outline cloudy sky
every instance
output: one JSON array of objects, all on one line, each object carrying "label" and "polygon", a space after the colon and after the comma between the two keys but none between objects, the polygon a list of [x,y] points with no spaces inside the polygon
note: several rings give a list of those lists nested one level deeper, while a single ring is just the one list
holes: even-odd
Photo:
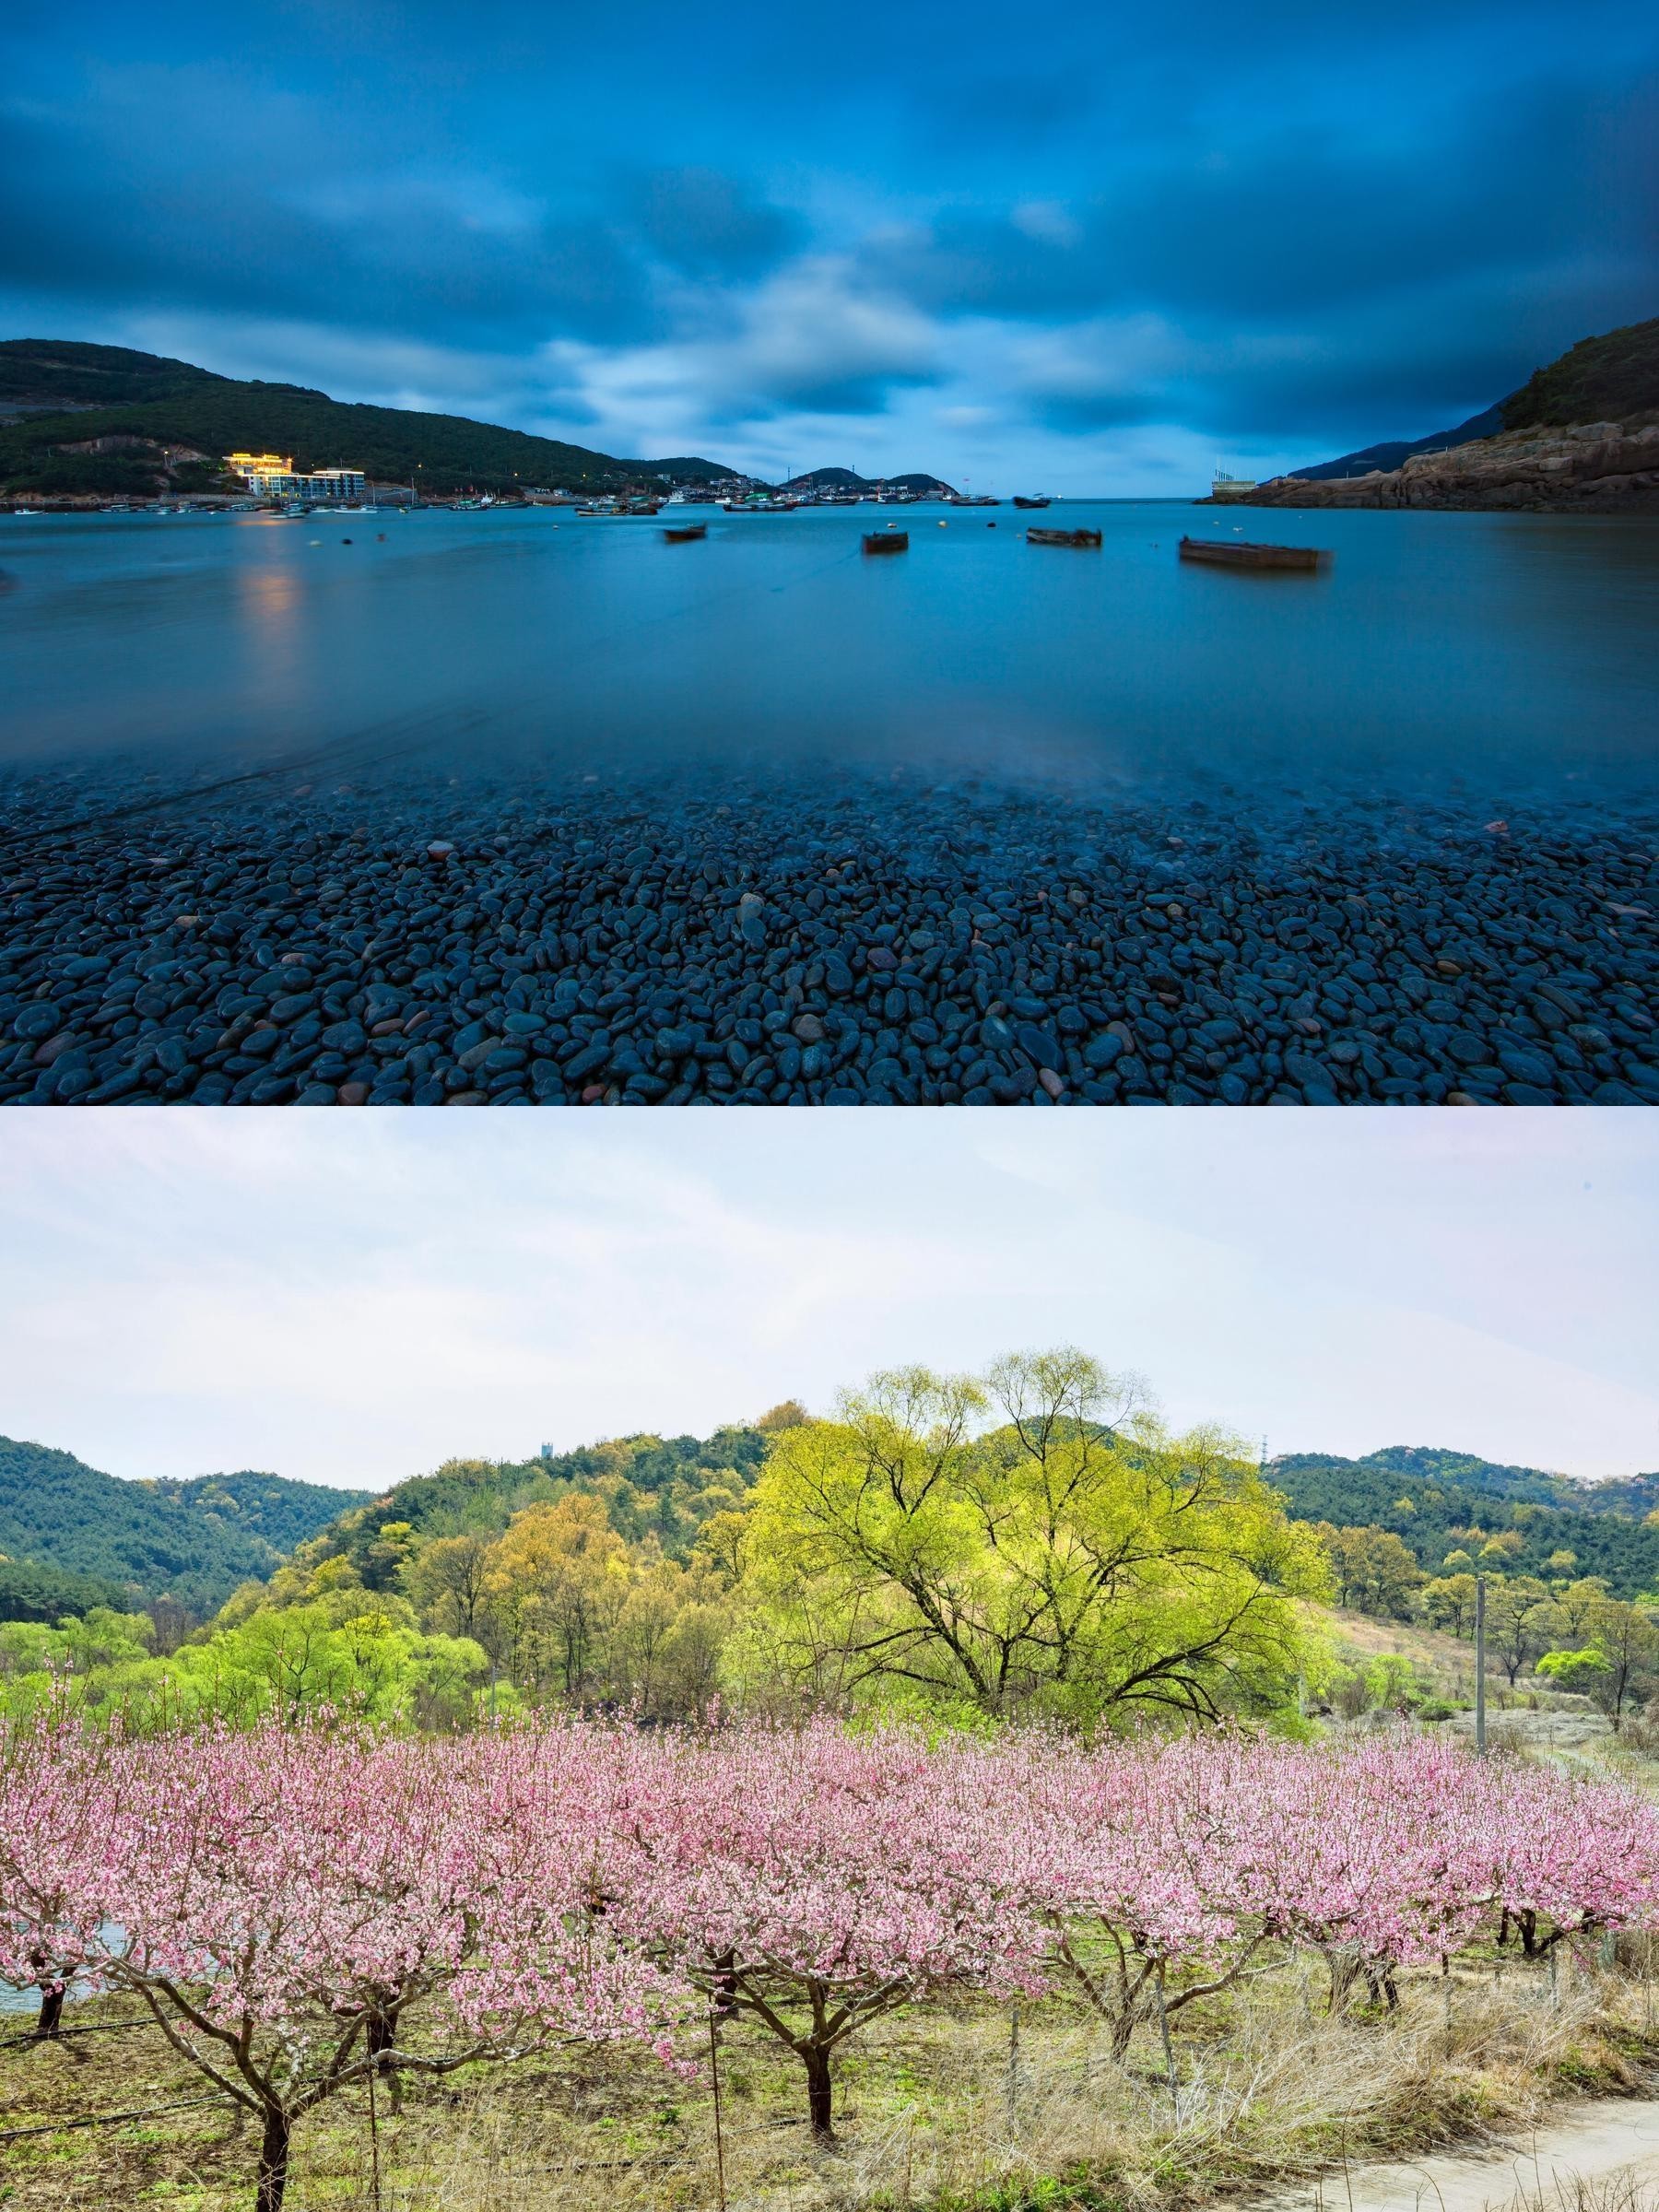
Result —
[{"label": "cloudy sky", "polygon": [[1659,308],[1659,17],[1625,0],[1192,1],[1177,11],[1054,0],[622,0],[607,7],[520,0],[239,0],[238,6],[11,0],[0,39],[0,312],[6,333],[137,344],[231,373],[309,382],[343,397],[460,411],[636,456],[697,450],[768,473],[832,462],[871,472],[917,465],[997,489],[1187,493],[1219,457],[1255,471],[1453,424],[1489,404],[1570,342]]},{"label": "cloudy sky", "polygon": [[383,1485],[455,1454],[513,1455],[636,1430],[703,1433],[792,1394],[827,1409],[838,1386],[902,1360],[969,1369],[1004,1350],[1072,1342],[1147,1379],[1175,1420],[1218,1419],[1276,1452],[1430,1444],[1590,1476],[1658,1469],[1659,1116],[1612,1112],[1416,1113],[1351,1108],[1341,1113],[910,1114],[899,1110],[568,1116],[40,1113],[12,1117],[0,1162],[0,1434],[53,1443],[126,1477],[256,1466],[318,1480]]}]

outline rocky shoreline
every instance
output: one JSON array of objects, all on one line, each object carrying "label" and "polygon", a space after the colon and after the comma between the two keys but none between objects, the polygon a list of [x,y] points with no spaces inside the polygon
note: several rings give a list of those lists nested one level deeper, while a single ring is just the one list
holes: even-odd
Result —
[{"label": "rocky shoreline", "polygon": [[1270,480],[1245,493],[1224,492],[1201,504],[1288,507],[1304,510],[1341,508],[1396,508],[1616,513],[1659,513],[1659,424],[1632,427],[1599,422],[1554,429],[1520,430],[1409,457],[1397,468],[1352,477],[1312,479],[1287,476]]},{"label": "rocky shoreline", "polygon": [[1085,803],[1043,793],[885,782],[707,793],[611,783],[538,793],[443,786],[331,795],[261,783],[192,797],[61,771],[0,792],[0,880],[10,918],[0,955],[0,1101],[18,1103],[1659,1103],[1659,803],[1644,811],[1463,802],[1288,797],[1271,819],[1232,796]]}]

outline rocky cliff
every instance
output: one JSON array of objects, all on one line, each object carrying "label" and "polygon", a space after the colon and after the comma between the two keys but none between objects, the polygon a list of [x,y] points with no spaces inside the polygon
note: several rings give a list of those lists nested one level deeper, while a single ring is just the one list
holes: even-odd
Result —
[{"label": "rocky cliff", "polygon": [[1606,421],[1512,430],[1462,445],[1412,455],[1397,467],[1348,477],[1317,480],[1297,477],[1276,477],[1247,493],[1220,495],[1206,503],[1300,508],[1399,508],[1533,511],[1570,512],[1659,512],[1659,422],[1635,426]]}]

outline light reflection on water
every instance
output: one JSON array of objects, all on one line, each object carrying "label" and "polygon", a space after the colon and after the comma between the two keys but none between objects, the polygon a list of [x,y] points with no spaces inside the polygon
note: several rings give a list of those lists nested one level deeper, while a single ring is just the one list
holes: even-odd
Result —
[{"label": "light reflection on water", "polygon": [[[1070,503],[1050,519],[1101,527],[1099,554],[1029,547],[1014,511],[847,510],[711,521],[706,541],[665,547],[659,521],[576,521],[566,512],[361,516],[0,518],[0,565],[18,583],[0,602],[1,765],[134,753],[190,774],[332,745],[389,756],[416,742],[441,772],[763,766],[772,771],[898,766],[1094,789],[1219,779],[1253,793],[1446,786],[1652,798],[1659,753],[1659,520],[1468,514],[1227,512],[1182,505]],[[1245,576],[1178,562],[1179,535],[1238,533],[1332,547],[1333,570],[1320,578]],[[897,560],[865,560],[860,534],[891,520],[911,533],[911,551]]]}]

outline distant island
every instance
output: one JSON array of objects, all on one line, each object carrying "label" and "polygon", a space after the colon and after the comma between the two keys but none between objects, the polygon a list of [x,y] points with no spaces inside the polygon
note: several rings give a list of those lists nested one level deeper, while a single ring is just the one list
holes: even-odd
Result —
[{"label": "distant island", "polygon": [[[233,496],[247,488],[225,465],[233,453],[279,453],[301,477],[347,466],[374,486],[413,488],[415,497],[442,499],[465,491],[510,499],[535,490],[621,498],[681,489],[746,493],[776,488],[727,465],[691,454],[634,460],[454,416],[336,401],[321,392],[295,384],[231,379],[181,360],[122,347],[46,339],[0,340],[0,494],[64,505],[114,500]],[[792,480],[791,489],[831,487],[947,492],[940,478],[916,473],[878,481],[830,467]]]},{"label": "distant island", "polygon": [[1639,512],[1659,511],[1659,318],[1581,341],[1509,395],[1455,428],[1412,441],[1379,443],[1257,485],[1218,484],[1212,497],[1218,504],[1293,507],[1386,507]]}]

